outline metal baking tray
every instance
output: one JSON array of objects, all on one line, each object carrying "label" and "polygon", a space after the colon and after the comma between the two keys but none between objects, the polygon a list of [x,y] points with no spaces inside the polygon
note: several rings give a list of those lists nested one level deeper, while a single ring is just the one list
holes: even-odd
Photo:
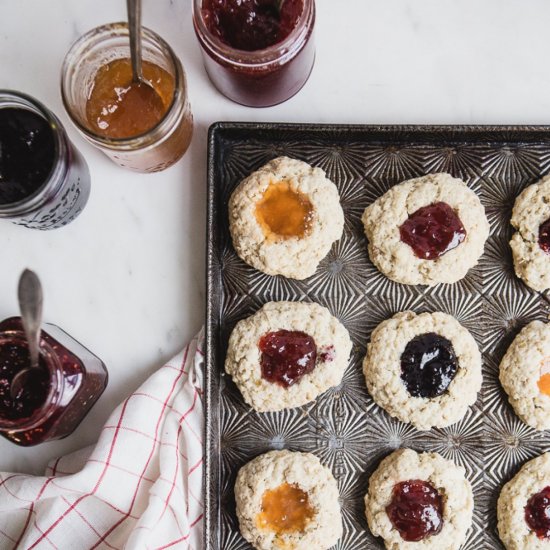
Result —
[{"label": "metal baking tray", "polygon": [[[273,448],[313,452],[337,477],[345,531],[335,550],[383,549],[383,542],[371,535],[365,519],[363,499],[370,476],[382,458],[399,447],[436,451],[464,466],[475,493],[474,520],[463,549],[473,550],[501,548],[496,531],[496,502],[500,489],[527,460],[550,449],[550,433],[533,431],[515,416],[498,381],[498,365],[508,345],[525,324],[535,319],[547,320],[549,312],[548,294],[533,292],[514,276],[509,240],[513,230],[509,223],[512,205],[519,191],[550,171],[550,127],[404,126],[370,126],[226,123],[217,123],[210,128],[208,162],[207,327],[205,487],[205,542],[209,550],[242,550],[251,548],[239,534],[232,486],[238,469],[252,458]],[[361,366],[371,331],[383,320],[407,308],[417,312],[441,310],[455,316],[474,336],[484,356],[483,385],[477,402],[461,422],[447,428],[421,432],[396,420],[374,404],[366,389]],[[363,209],[395,183],[414,177],[443,170],[462,179],[482,198],[492,229],[480,262],[460,283],[430,287],[397,285],[385,277],[369,261],[361,220]],[[277,413],[256,413],[247,406],[223,368],[228,338],[236,322],[273,300],[313,300],[325,306],[347,326],[355,346],[342,384],[306,406]],[[313,276],[303,282],[267,276],[246,265],[234,253],[228,229],[228,198],[239,181],[269,160],[280,155],[292,156],[324,169],[338,187],[345,216],[345,231]]]}]

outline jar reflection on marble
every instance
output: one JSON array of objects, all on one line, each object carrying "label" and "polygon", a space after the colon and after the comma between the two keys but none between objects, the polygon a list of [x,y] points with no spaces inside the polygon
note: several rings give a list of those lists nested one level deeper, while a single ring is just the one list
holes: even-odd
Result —
[{"label": "jar reflection on marble", "polygon": [[90,177],[86,162],[70,141],[62,125],[56,116],[40,102],[25,94],[9,90],[0,90],[0,217],[30,228],[45,230],[62,227],[74,220],[82,211],[87,202],[90,192]]}]

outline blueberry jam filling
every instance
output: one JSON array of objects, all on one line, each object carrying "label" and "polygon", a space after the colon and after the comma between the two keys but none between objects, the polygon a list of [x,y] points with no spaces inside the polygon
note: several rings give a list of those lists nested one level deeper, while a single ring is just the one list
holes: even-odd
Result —
[{"label": "blueberry jam filling", "polygon": [[454,378],[458,367],[458,362],[454,350],[450,341],[436,333],[426,333],[415,337],[409,342],[401,356],[401,377],[410,395],[417,397],[433,398],[444,393]]},{"label": "blueberry jam filling", "polygon": [[300,331],[278,330],[280,331],[266,333],[259,341],[259,348],[261,352],[260,363],[263,378],[271,382],[276,383],[286,388],[299,381],[304,375],[309,373],[314,369],[317,357],[317,349],[314,339],[309,335]]},{"label": "blueberry jam filling", "polygon": [[550,539],[550,486],[547,486],[541,491],[530,498],[525,508],[525,520],[527,524],[536,534],[541,539]]},{"label": "blueberry jam filling", "polygon": [[443,525],[443,504],[442,499],[438,492],[430,483],[420,480],[409,480],[395,484],[392,493],[392,500],[386,508],[386,512],[394,528],[398,530],[403,540],[411,542],[418,542],[430,536],[438,534],[441,530]]},{"label": "blueberry jam filling", "polygon": [[435,260],[447,252],[455,248],[465,239],[466,231],[460,219],[453,209],[446,202],[437,202],[421,208],[412,213],[409,217],[399,228],[401,241],[409,245],[418,258],[423,259]]}]

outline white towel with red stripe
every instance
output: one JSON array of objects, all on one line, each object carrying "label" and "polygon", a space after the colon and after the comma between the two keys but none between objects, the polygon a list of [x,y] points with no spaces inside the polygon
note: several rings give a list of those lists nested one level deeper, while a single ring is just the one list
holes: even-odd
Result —
[{"label": "white towel with red stripe", "polygon": [[113,412],[102,431],[97,446],[58,459],[49,466],[45,477],[0,472],[0,549],[79,550],[104,549],[202,549],[202,495],[203,427],[202,386],[203,362],[203,337],[201,333],[176,357],[150,377],[144,384]]}]

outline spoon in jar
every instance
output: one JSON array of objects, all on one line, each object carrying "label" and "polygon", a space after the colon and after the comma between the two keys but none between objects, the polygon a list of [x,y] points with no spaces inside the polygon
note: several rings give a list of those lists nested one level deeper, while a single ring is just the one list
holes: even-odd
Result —
[{"label": "spoon in jar", "polygon": [[19,280],[18,291],[18,299],[22,323],[29,347],[30,362],[30,366],[23,369],[18,372],[11,381],[10,392],[12,399],[17,399],[28,382],[29,378],[39,366],[40,341],[42,320],[43,302],[42,286],[38,277],[32,270],[25,269],[21,275]]}]

